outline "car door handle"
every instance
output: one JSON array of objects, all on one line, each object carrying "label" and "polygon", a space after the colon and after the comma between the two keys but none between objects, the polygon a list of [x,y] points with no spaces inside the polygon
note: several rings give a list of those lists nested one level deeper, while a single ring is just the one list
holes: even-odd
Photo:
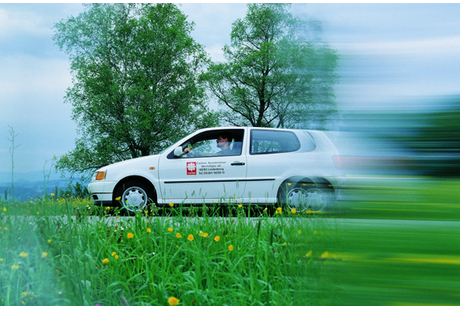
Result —
[{"label": "car door handle", "polygon": [[230,164],[233,166],[242,166],[246,164],[243,162],[234,162]]}]

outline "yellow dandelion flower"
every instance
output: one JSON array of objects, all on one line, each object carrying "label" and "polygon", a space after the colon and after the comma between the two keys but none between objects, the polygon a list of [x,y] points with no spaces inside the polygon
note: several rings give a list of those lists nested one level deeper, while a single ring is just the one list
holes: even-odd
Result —
[{"label": "yellow dandelion flower", "polygon": [[291,187],[292,183],[287,183],[289,187],[290,185]]},{"label": "yellow dandelion flower", "polygon": [[19,267],[18,265],[12,265],[11,268],[12,270],[16,270],[20,268]]},{"label": "yellow dandelion flower", "polygon": [[233,251],[234,247],[231,245],[228,246],[229,251]]},{"label": "yellow dandelion flower", "polygon": [[307,214],[311,214],[313,212],[309,209],[307,210],[306,211]]},{"label": "yellow dandelion flower", "polygon": [[173,231],[173,228],[169,227],[171,228],[168,228],[168,231],[171,232]]},{"label": "yellow dandelion flower", "polygon": [[311,257],[312,255],[312,250],[308,251],[310,252],[307,252],[305,256],[307,257]]},{"label": "yellow dandelion flower", "polygon": [[102,260],[102,263],[105,265],[107,265],[109,262],[108,258],[106,258]]},{"label": "yellow dandelion flower", "polygon": [[193,235],[191,234],[190,234],[187,239],[190,241],[193,241],[194,239]]},{"label": "yellow dandelion flower", "polygon": [[128,233],[127,238],[131,239],[132,238],[135,236],[131,233]]},{"label": "yellow dandelion flower", "polygon": [[201,231],[199,232],[199,236],[203,236],[204,233]]},{"label": "yellow dandelion flower", "polygon": [[208,235],[208,233],[204,233],[203,236],[205,239]]},{"label": "yellow dandelion flower", "polygon": [[147,232],[150,233],[151,233],[151,229],[149,228],[147,228]]},{"label": "yellow dandelion flower", "polygon": [[221,239],[219,238],[221,237],[217,236],[213,239],[217,242]]},{"label": "yellow dandelion flower", "polygon": [[242,204],[239,204],[238,207],[241,208],[242,208]]},{"label": "yellow dandelion flower", "polygon": [[171,201],[169,204],[170,207],[173,207],[174,205]]},{"label": "yellow dandelion flower", "polygon": [[168,304],[171,306],[175,306],[179,304],[180,300],[174,297],[169,297],[168,300]]},{"label": "yellow dandelion flower", "polygon": [[115,255],[115,256],[116,261],[119,257],[118,255]]},{"label": "yellow dandelion flower", "polygon": [[121,200],[121,196],[118,197],[114,199],[118,201]]},{"label": "yellow dandelion flower", "polygon": [[179,233],[177,233],[176,236],[176,238],[181,238],[181,234]]},{"label": "yellow dandelion flower", "polygon": [[43,259],[47,257],[48,253],[46,252],[42,252],[42,255],[41,256]]},{"label": "yellow dandelion flower", "polygon": [[3,210],[5,212],[8,210],[4,207]]},{"label": "yellow dandelion flower", "polygon": [[109,211],[110,209],[110,207],[106,207],[106,210]]},{"label": "yellow dandelion flower", "polygon": [[114,252],[110,255],[113,256],[117,255],[116,254],[116,252]]},{"label": "yellow dandelion flower", "polygon": [[21,251],[20,256],[24,258],[28,256],[28,253],[22,252]]},{"label": "yellow dandelion flower", "polygon": [[294,208],[292,208],[291,211],[292,214],[296,214],[296,209]]},{"label": "yellow dandelion flower", "polygon": [[283,246],[286,246],[287,244],[287,242],[285,242],[284,241]]}]

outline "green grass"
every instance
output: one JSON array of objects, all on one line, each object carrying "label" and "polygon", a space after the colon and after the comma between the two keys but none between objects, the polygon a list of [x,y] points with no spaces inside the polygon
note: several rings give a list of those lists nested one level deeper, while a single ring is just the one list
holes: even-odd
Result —
[{"label": "green grass", "polygon": [[337,216],[343,218],[382,219],[395,219],[431,221],[456,221],[460,220],[460,181],[457,179],[449,179],[441,180],[429,178],[405,178],[384,179],[358,179],[354,181],[351,179],[348,183],[345,198],[350,199],[347,201],[343,201],[337,206],[337,210],[342,211]]},{"label": "green grass", "polygon": [[[369,184],[353,184],[347,192],[354,196],[352,201],[336,202],[335,208],[339,213],[320,215],[293,214],[285,212],[269,217],[263,208],[252,207],[260,217],[248,222],[249,208],[230,204],[232,218],[219,217],[221,206],[197,208],[191,211],[186,208],[165,208],[130,218],[106,217],[114,210],[94,207],[90,201],[57,199],[50,197],[19,203],[0,201],[0,305],[168,305],[169,297],[176,297],[184,306],[222,305],[460,305],[460,234],[458,180],[402,180]],[[70,222],[65,215],[74,216]]]},{"label": "green grass", "polygon": [[341,225],[340,234],[335,249],[329,253],[329,259],[326,264],[327,271],[323,275],[323,281],[334,288],[334,298],[325,298],[324,302],[329,305],[364,305],[368,306],[385,305],[460,305],[460,285],[458,278],[460,271],[460,253],[459,249],[460,239],[459,231],[460,222],[441,224],[432,221],[380,220],[373,221],[351,220]]},{"label": "green grass", "polygon": [[[304,257],[309,251],[324,246],[315,242],[314,230],[319,228],[311,219],[279,216],[272,219],[261,217],[256,221],[247,221],[243,209],[233,205],[235,217],[224,219],[212,216],[194,217],[177,216],[171,217],[158,217],[148,213],[118,222],[107,222],[105,216],[91,217],[81,213],[93,208],[84,201],[67,202],[53,199],[17,204],[2,203],[0,259],[0,269],[1,305],[120,305],[124,302],[130,305],[167,305],[169,297],[179,298],[181,305],[301,305],[314,303],[312,295],[303,292],[316,289],[313,282],[307,281],[312,258]],[[78,211],[80,215],[71,222],[56,213],[74,215]],[[25,258],[20,253],[28,253]]]}]

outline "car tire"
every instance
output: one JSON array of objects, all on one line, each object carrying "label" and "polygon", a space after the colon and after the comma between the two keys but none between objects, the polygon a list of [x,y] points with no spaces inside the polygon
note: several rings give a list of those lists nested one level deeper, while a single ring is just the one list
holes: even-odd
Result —
[{"label": "car tire", "polygon": [[304,212],[309,210],[315,212],[322,212],[327,210],[332,202],[333,190],[326,186],[309,182],[303,182],[291,183],[286,181],[281,186],[278,193],[278,205],[286,207],[290,210],[294,209],[298,212]]},{"label": "car tire", "polygon": [[131,180],[121,184],[116,191],[116,203],[118,207],[122,209],[122,214],[127,215],[135,215],[136,213],[144,211],[148,209],[149,204],[154,203],[155,198],[155,194],[153,188],[144,181]]}]

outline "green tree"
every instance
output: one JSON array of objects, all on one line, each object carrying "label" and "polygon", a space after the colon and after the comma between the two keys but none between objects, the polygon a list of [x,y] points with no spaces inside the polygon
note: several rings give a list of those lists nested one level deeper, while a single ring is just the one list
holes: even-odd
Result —
[{"label": "green tree", "polygon": [[304,21],[294,17],[288,11],[290,4],[248,4],[248,11],[245,18],[236,20],[233,24],[231,35],[231,46],[226,45],[223,49],[226,62],[211,62],[208,71],[203,77],[208,83],[210,89],[224,107],[225,120],[231,124],[268,127],[303,127],[313,124],[318,128],[325,126],[328,118],[333,118],[337,114],[333,86],[336,81],[335,70],[338,58],[335,52],[317,38],[320,28],[318,21]]},{"label": "green tree", "polygon": [[195,42],[190,34],[195,24],[186,21],[186,16],[173,4],[106,4],[86,4],[84,12],[75,17],[70,17],[55,24],[55,34],[53,38],[57,45],[69,55],[73,84],[67,91],[65,101],[72,104],[72,119],[77,122],[80,136],[75,142],[75,149],[66,154],[58,160],[56,166],[58,170],[91,173],[94,169],[118,161],[156,153],[186,134],[195,129],[217,125],[217,118],[207,107],[205,89],[199,78],[207,59],[203,47]]}]

